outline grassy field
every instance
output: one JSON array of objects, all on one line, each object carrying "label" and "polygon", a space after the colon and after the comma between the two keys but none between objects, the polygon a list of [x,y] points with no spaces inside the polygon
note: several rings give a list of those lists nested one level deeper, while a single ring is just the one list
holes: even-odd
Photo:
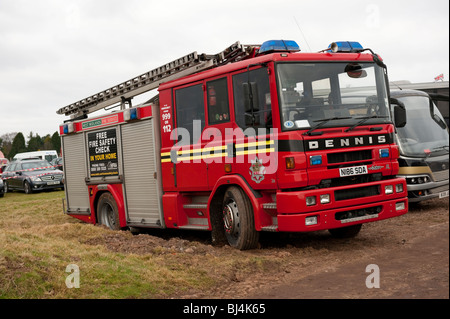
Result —
[{"label": "grassy field", "polygon": [[[54,191],[27,195],[20,192],[7,193],[0,201],[0,298],[13,299],[26,298],[40,299],[77,298],[170,298],[191,291],[198,291],[213,288],[233,279],[236,275],[243,276],[251,272],[263,272],[269,267],[280,264],[281,259],[255,252],[240,252],[226,246],[218,248],[209,245],[206,233],[191,240],[183,239],[172,233],[163,233],[134,235],[127,231],[114,232],[103,227],[84,223],[64,214],[62,208],[63,191]],[[68,288],[66,281],[73,284],[75,273],[70,269],[66,272],[68,265],[75,265],[79,270],[79,288]]]}]

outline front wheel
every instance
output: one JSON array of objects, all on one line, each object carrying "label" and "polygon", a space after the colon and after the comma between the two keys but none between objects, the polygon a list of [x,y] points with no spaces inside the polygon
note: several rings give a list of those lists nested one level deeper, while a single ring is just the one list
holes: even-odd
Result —
[{"label": "front wheel", "polygon": [[231,186],[225,192],[222,209],[222,214],[225,231],[225,235],[230,246],[241,250],[252,249],[257,247],[259,240],[259,234],[255,229],[252,205],[243,190],[235,186]]},{"label": "front wheel", "polygon": [[31,186],[28,181],[25,181],[24,184],[24,190],[26,194],[31,194],[32,192],[32,190]]},{"label": "front wheel", "polygon": [[98,223],[104,225],[113,230],[119,230],[121,229],[120,225],[118,207],[115,201],[113,196],[109,193],[103,193],[100,197],[97,206],[97,215]]}]

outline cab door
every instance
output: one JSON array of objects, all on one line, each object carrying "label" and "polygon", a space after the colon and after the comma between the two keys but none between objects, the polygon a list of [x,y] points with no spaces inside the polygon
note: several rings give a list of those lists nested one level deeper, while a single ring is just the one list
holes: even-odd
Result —
[{"label": "cab door", "polygon": [[175,163],[176,179],[176,186],[179,191],[202,191],[208,189],[207,165],[202,159],[202,142],[201,137],[205,124],[205,114],[204,91],[203,81],[174,89],[174,102],[176,117],[176,128],[175,133],[177,136],[177,141],[171,152],[171,160]]}]

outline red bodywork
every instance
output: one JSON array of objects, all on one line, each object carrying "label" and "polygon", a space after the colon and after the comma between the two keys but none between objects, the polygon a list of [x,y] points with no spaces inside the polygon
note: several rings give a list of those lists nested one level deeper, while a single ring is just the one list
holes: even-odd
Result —
[{"label": "red bodywork", "polygon": [[[337,139],[344,135],[349,138],[360,138],[365,137],[371,141],[379,135],[393,136],[394,129],[392,124],[363,125],[346,134],[342,132],[347,127],[320,129],[324,132],[320,137],[302,135],[302,130],[285,132],[280,129],[280,117],[275,76],[275,61],[360,61],[373,62],[373,57],[368,54],[347,53],[343,54],[321,53],[309,53],[287,54],[274,53],[219,67],[160,85],[159,90],[159,111],[161,154],[162,204],[165,226],[169,228],[178,228],[187,224],[189,219],[201,217],[209,219],[206,229],[211,230],[210,209],[215,196],[231,185],[237,185],[242,188],[252,203],[256,230],[260,231],[267,227],[274,227],[274,219],[277,219],[276,230],[297,232],[312,231],[346,226],[398,216],[407,212],[407,193],[404,179],[394,178],[398,171],[398,148],[393,142],[345,148],[346,152],[369,150],[373,156],[366,161],[355,163],[355,165],[367,165],[368,169],[381,176],[380,180],[352,185],[305,189],[310,186],[318,185],[322,180],[339,178],[339,168],[332,168],[327,161],[327,154],[342,152],[342,149],[316,150],[299,150],[291,146],[296,143],[305,146],[309,141]],[[278,147],[265,154],[266,163],[276,160],[279,169],[264,176],[264,180],[257,182],[251,179],[251,166],[247,160],[241,161],[237,155],[232,162],[208,163],[204,160],[173,163],[168,158],[174,146],[174,142],[169,135],[176,126],[176,106],[173,100],[175,90],[194,83],[205,85],[206,81],[227,77],[229,89],[228,93],[229,101],[234,101],[231,79],[232,75],[245,71],[250,63],[250,69],[258,68],[259,63],[264,63],[267,67],[271,79],[270,88],[274,135],[268,138],[278,143]],[[236,135],[227,136],[227,130],[238,130],[234,108],[230,102],[230,122],[213,125],[205,124],[205,129],[212,128],[223,137],[219,142],[212,138],[182,149],[188,151],[200,150],[213,147],[224,147],[229,144],[240,145],[248,145],[259,141],[255,138]],[[71,214],[87,222],[96,223],[96,202],[101,192],[110,191],[119,206],[120,222],[122,227],[127,226],[122,187],[118,183],[105,185],[88,185],[91,216]],[[344,223],[335,218],[335,214],[352,210],[359,211],[374,209],[374,213],[370,218],[351,221]],[[375,194],[355,198],[337,199],[335,193],[373,186]],[[122,112],[106,115],[98,118],[106,126],[125,122]],[[184,208],[193,195],[207,197],[206,206],[194,209]],[[315,196],[318,200],[322,194],[330,194],[330,202],[306,207],[305,200],[306,196]],[[402,183],[404,191],[386,194],[384,190],[387,184],[394,186]],[[324,159],[322,165],[312,166],[309,162],[309,157],[318,154],[322,155]],[[151,106],[140,107],[141,119],[152,116]],[[305,224],[305,217],[317,216],[317,224],[309,226]],[[288,156],[294,158],[295,167],[287,169],[284,162]],[[75,122],[75,133],[85,129],[82,124],[92,119]],[[380,158],[378,154],[381,148],[389,148],[389,158]],[[395,210],[398,203],[404,203],[404,209]],[[281,146],[289,144],[287,148]]]}]

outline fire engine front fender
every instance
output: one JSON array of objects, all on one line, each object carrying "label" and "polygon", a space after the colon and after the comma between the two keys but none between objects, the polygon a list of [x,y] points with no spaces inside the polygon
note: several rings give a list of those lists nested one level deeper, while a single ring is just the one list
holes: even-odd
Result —
[{"label": "fire engine front fender", "polygon": [[211,219],[211,223],[214,229],[214,223],[215,217],[220,216],[219,220],[221,220],[221,214],[222,204],[224,197],[225,192],[228,187],[233,186],[237,186],[241,188],[244,192],[250,201],[252,205],[254,217],[255,224],[255,228],[258,232],[261,228],[260,211],[259,213],[260,206],[257,198],[262,198],[262,195],[257,191],[252,188],[242,176],[238,175],[227,175],[218,179],[215,184],[208,202],[208,209]]},{"label": "fire engine front fender", "polygon": [[100,184],[98,185],[93,185],[89,187],[89,191],[90,195],[91,203],[90,203],[93,214],[92,218],[95,218],[96,222],[98,221],[97,217],[97,204],[100,197],[103,193],[108,192],[112,195],[117,205],[119,215],[120,227],[127,227],[126,221],[124,201],[122,189],[122,184]]}]

